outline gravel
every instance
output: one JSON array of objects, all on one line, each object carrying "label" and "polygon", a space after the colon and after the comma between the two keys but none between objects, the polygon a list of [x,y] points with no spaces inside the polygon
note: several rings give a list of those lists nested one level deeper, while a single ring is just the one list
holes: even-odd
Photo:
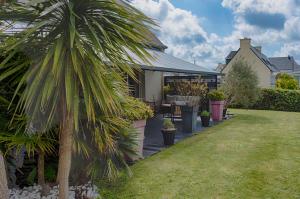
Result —
[{"label": "gravel", "polygon": [[[57,199],[58,197],[58,186],[48,187],[50,189],[48,194],[45,196],[41,196],[41,186],[37,185],[33,185],[35,186],[25,187],[22,189],[10,189],[9,192],[9,198],[12,199]],[[98,190],[96,186],[89,183],[87,184],[78,186],[71,186],[69,192],[69,199],[75,199],[79,198],[90,199],[94,199],[100,196],[98,193]]]}]

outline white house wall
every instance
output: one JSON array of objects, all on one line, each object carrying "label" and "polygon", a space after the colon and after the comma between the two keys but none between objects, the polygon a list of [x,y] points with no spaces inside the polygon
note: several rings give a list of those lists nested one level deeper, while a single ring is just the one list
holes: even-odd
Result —
[{"label": "white house wall", "polygon": [[160,103],[162,99],[163,78],[163,72],[155,71],[145,71],[145,100],[151,102],[155,101],[156,103]]}]

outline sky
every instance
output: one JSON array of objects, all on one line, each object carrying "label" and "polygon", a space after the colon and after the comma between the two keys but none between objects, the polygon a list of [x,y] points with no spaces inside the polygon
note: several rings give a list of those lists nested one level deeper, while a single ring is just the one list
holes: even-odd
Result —
[{"label": "sky", "polygon": [[246,37],[251,38],[252,46],[262,46],[263,53],[270,57],[291,55],[300,63],[300,0],[132,0],[131,4],[156,21],[159,26],[155,31],[160,40],[169,47],[166,52],[190,62],[195,62],[199,65],[210,68],[216,68],[219,63],[224,63],[226,57],[231,50],[237,50],[239,47],[239,39]]}]

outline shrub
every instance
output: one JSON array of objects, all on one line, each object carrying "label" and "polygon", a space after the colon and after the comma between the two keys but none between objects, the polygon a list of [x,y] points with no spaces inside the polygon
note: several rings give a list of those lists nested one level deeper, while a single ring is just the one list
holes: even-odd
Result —
[{"label": "shrub", "polygon": [[222,89],[223,89],[227,97],[227,103],[230,105],[237,105],[241,107],[247,108],[254,104],[258,98],[259,92],[258,83],[258,79],[257,75],[251,68],[247,63],[240,61],[232,65],[232,67],[229,71],[225,78],[224,84],[222,85]]},{"label": "shrub", "polygon": [[274,89],[262,89],[261,92],[259,99],[254,105],[253,108],[258,109],[268,110],[285,111],[300,112],[300,91],[298,90],[294,90]]},{"label": "shrub", "polygon": [[147,119],[153,117],[153,112],[151,108],[143,102],[140,100],[132,97],[128,97],[123,104],[125,112],[124,111],[123,116],[127,119],[131,121],[142,120]]},{"label": "shrub", "polygon": [[57,173],[56,171],[57,169],[55,165],[53,164],[49,164],[45,166],[45,180],[48,182],[55,182]]},{"label": "shrub", "polygon": [[174,92],[170,85],[167,85],[163,87],[163,92],[165,96],[171,94],[173,93],[171,92]]},{"label": "shrub", "polygon": [[214,90],[208,93],[208,98],[213,101],[221,101],[225,100],[225,96],[224,92],[223,92],[219,90]]},{"label": "shrub", "polygon": [[202,111],[201,114],[201,116],[205,117],[209,117],[210,115],[211,114],[207,111]]},{"label": "shrub", "polygon": [[172,119],[166,118],[163,120],[163,129],[174,129],[175,127],[172,121],[170,120]]},{"label": "shrub", "polygon": [[174,92],[178,95],[185,96],[196,96],[205,97],[208,91],[208,87],[206,83],[203,83],[200,77],[199,78],[192,81],[185,80],[175,81],[170,86],[174,88]]},{"label": "shrub", "polygon": [[276,88],[282,89],[286,89],[295,90],[299,88],[298,83],[298,81],[292,76],[286,73],[279,73],[278,75],[277,73],[276,80]]}]

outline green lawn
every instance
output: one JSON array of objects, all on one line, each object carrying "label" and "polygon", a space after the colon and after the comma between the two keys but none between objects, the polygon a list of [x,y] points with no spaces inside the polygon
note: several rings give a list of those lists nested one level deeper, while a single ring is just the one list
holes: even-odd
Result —
[{"label": "green lawn", "polygon": [[209,129],[203,133],[187,139],[164,151],[142,161],[132,166],[133,177],[129,178],[123,177],[117,185],[103,191],[104,198],[114,198],[127,199],[140,198],[144,199],[199,198],[207,199],[212,198],[242,198],[278,198],[282,199],[295,198],[300,199],[300,113],[295,113],[264,111],[230,110],[236,117],[217,126]]}]

